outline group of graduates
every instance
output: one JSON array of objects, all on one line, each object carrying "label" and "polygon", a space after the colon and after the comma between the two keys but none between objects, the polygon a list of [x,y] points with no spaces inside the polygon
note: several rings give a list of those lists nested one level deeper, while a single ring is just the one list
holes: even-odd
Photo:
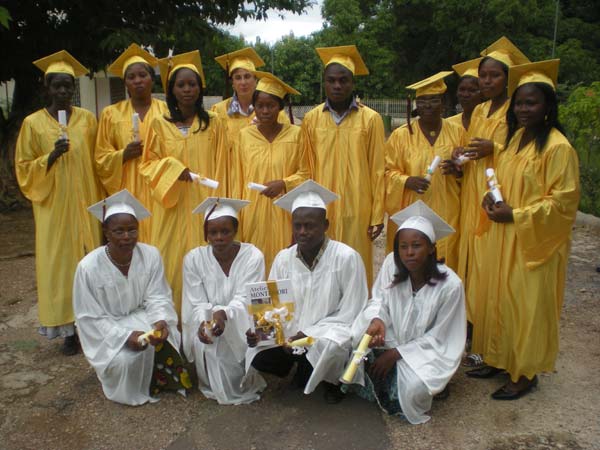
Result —
[{"label": "group of graduates", "polygon": [[[577,154],[560,130],[556,92],[559,60],[532,62],[504,36],[481,52],[482,57],[452,66],[460,78],[457,93],[463,113],[443,119],[446,70],[414,84],[416,111],[386,141],[381,116],[354,96],[354,77],[369,73],[355,45],[316,49],[324,65],[325,101],[306,114],[300,127],[283,110],[288,95],[299,93],[272,74],[255,70],[264,63],[251,47],[215,58],[231,78],[234,94],[206,112],[201,98],[205,83],[199,51],[158,59],[134,43],[107,69],[124,80],[130,98],[103,109],[98,126],[93,114],[71,105],[76,79],[88,71],[65,50],[33,62],[43,71],[50,104],[24,119],[17,144],[16,169],[21,190],[32,201],[36,225],[36,263],[40,332],[50,338],[64,336],[63,353],[77,353],[76,323],[81,344],[109,399],[131,405],[154,401],[160,389],[186,390],[195,382],[204,395],[226,405],[254,402],[266,385],[260,371],[285,377],[296,367],[292,382],[308,394],[324,383],[326,401],[336,403],[349,391],[376,402],[389,414],[402,414],[412,423],[425,423],[434,395],[443,395],[465,352],[469,322],[469,377],[488,378],[507,372],[510,379],[491,395],[494,399],[516,400],[537,385],[537,373],[553,370],[558,348],[558,329],[572,226],[580,198]],[[302,351],[287,345],[262,345],[248,310],[247,284],[267,280],[291,280],[295,308],[284,324],[289,342],[311,337]],[[387,256],[373,283],[372,241],[382,233],[387,214]],[[166,94],[166,103],[151,97],[156,65]],[[360,365],[352,385],[339,386],[346,365]],[[351,352],[366,334],[370,336],[370,352]]]}]

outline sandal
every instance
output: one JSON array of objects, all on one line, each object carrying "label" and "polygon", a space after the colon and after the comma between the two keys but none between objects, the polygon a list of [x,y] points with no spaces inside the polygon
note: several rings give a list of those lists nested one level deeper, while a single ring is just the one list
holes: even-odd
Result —
[{"label": "sandal", "polygon": [[483,360],[482,355],[475,353],[470,353],[465,357],[464,357],[462,362],[462,366],[465,367],[475,368],[484,366],[485,364]]}]

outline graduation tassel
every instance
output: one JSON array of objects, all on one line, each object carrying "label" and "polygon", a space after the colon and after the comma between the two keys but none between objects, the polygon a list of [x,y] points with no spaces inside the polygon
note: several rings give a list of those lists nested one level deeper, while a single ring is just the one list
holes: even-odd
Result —
[{"label": "graduation tassel", "polygon": [[291,97],[289,95],[288,98],[288,110],[290,121],[291,124],[294,125],[294,119],[293,114]]},{"label": "graduation tassel", "polygon": [[412,112],[412,109],[411,98],[409,94],[407,97],[407,126],[409,131],[411,135],[413,134],[412,127],[410,121],[411,116]]},{"label": "graduation tassel", "polygon": [[228,59],[226,63],[225,76],[225,85],[224,98],[229,98],[230,96],[229,90],[230,86],[229,66],[229,64]]},{"label": "graduation tassel", "polygon": [[219,205],[220,201],[220,197],[219,199],[218,197],[215,203],[206,215],[205,218],[203,225],[204,236],[204,240],[208,243],[207,236],[207,223],[210,217],[214,211]]}]

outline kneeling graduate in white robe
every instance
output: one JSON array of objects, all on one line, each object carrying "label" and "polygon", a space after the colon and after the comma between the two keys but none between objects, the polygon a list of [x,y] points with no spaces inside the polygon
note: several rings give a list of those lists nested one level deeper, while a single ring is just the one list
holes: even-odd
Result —
[{"label": "kneeling graduate in white robe", "polygon": [[464,289],[462,282],[452,270],[436,260],[435,241],[455,231],[420,200],[391,217],[399,226],[394,241],[394,251],[386,256],[373,288],[373,297],[353,325],[354,344],[357,345],[365,333],[373,336],[369,346],[374,350],[367,355],[365,365],[357,373],[354,382],[365,386],[354,390],[362,397],[377,402],[384,411],[390,414],[403,414],[411,424],[425,423],[430,418],[426,413],[431,407],[433,396],[443,391],[459,366],[466,339],[466,319]]},{"label": "kneeling graduate in white robe", "polygon": [[244,358],[247,346],[245,332],[250,326],[250,318],[246,305],[246,284],[264,280],[265,265],[263,253],[252,244],[234,241],[238,228],[238,211],[251,202],[243,200],[209,197],[196,208],[192,213],[205,213],[204,236],[209,245],[195,248],[186,255],[183,268],[183,295],[182,314],[184,351],[189,361],[195,362],[200,391],[208,398],[215,399],[221,404],[245,404],[260,399],[259,393],[267,386],[264,379],[257,373],[245,378]]},{"label": "kneeling graduate in white robe", "polygon": [[189,374],[181,357],[177,351],[181,339],[177,327],[177,317],[172,300],[171,290],[166,281],[161,257],[157,248],[137,242],[138,221],[151,215],[127,190],[123,190],[90,207],[89,211],[103,223],[103,231],[108,243],[92,251],[79,262],[74,279],[73,296],[75,317],[81,343],[85,356],[95,370],[107,398],[116,402],[131,405],[138,405],[158,400],[152,395],[162,390],[183,390],[191,387]]},{"label": "kneeling graduate in white robe", "polygon": [[327,204],[340,197],[310,179],[274,202],[274,204],[292,212],[292,229],[296,244],[279,252],[274,260],[269,276],[270,280],[291,279],[295,309],[292,320],[286,324],[286,335],[293,336],[290,340],[312,336],[314,343],[301,358],[291,353],[291,349],[284,347],[263,346],[251,347],[257,344],[256,334],[247,333],[249,347],[246,364],[250,372],[253,368],[283,377],[291,370],[295,361],[298,365],[294,382],[308,394],[312,393],[321,381],[326,382],[325,400],[332,404],[340,400],[339,379],[343,372],[345,362],[351,350],[351,325],[365,305],[368,297],[366,273],[360,254],[345,244],[329,239],[326,235],[328,224],[326,217]]}]

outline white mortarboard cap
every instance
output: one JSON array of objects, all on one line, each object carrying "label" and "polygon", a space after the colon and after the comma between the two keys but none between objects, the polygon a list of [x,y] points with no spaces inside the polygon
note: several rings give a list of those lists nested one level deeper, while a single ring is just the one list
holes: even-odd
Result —
[{"label": "white mortarboard cap", "polygon": [[326,210],[326,205],[338,199],[339,195],[336,194],[312,180],[308,180],[303,183],[292,190],[275,201],[274,204],[293,213],[297,209],[301,207],[317,208]]},{"label": "white mortarboard cap", "polygon": [[398,231],[405,229],[414,229],[420,231],[426,235],[430,240],[433,243],[455,232],[456,231],[420,199],[407,207],[391,216],[391,219],[399,226]]},{"label": "white mortarboard cap", "polygon": [[251,201],[237,199],[213,197],[208,197],[191,212],[194,214],[199,214],[204,213],[205,217],[205,221],[207,215],[215,204],[217,205],[208,218],[209,221],[226,216],[232,217],[237,219],[239,210],[248,205]]},{"label": "white mortarboard cap", "polygon": [[88,211],[94,215],[97,219],[103,223],[112,215],[123,213],[132,215],[139,221],[151,216],[151,214],[128,190],[124,189],[89,207],[88,206]]}]

